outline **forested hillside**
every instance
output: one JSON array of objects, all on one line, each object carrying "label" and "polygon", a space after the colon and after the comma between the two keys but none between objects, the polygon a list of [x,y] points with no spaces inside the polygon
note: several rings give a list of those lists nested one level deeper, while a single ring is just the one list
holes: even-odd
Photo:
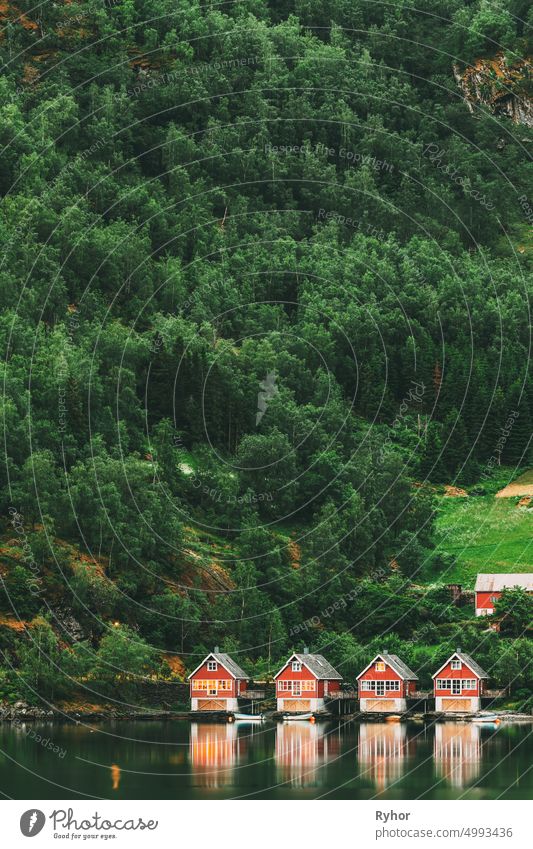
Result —
[{"label": "forested hillside", "polygon": [[[530,5],[524,0],[428,0],[419,11],[411,0],[297,0],[200,3],[195,0],[97,0],[34,4],[1,5],[0,144],[0,335],[2,355],[2,586],[0,639],[6,655],[0,695],[68,692],[69,684],[37,671],[42,637],[57,669],[77,679],[106,681],[112,666],[145,672],[176,652],[186,668],[215,641],[263,674],[293,646],[322,647],[349,672],[373,639],[407,640],[407,661],[419,649],[421,663],[463,627],[463,646],[479,637],[469,607],[451,607],[443,585],[453,559],[435,548],[436,494],[440,485],[475,486],[504,466],[509,478],[531,464],[531,249]],[[509,669],[492,634],[485,663]],[[20,645],[19,619],[40,639]]]}]

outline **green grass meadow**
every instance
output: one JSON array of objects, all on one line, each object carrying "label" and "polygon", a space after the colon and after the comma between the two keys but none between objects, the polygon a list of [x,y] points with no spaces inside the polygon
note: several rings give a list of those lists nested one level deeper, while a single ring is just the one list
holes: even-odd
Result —
[{"label": "green grass meadow", "polygon": [[489,495],[464,498],[440,498],[437,525],[437,550],[441,553],[452,556],[455,560],[455,565],[439,578],[450,582],[462,584],[466,588],[473,588],[477,572],[533,572],[533,511],[516,506],[520,498],[499,498]]}]

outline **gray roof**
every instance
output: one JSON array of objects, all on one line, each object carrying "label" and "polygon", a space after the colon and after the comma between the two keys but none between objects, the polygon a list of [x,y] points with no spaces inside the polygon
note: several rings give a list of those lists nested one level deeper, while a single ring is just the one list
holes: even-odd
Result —
[{"label": "gray roof", "polygon": [[224,653],[212,652],[204,658],[204,659],[188,677],[189,680],[206,662],[212,658],[224,667],[230,674],[239,679],[250,680],[250,676],[227,654]]},{"label": "gray roof", "polygon": [[248,680],[250,677],[228,654],[222,653],[213,653],[208,657],[212,657],[232,674],[237,678]]},{"label": "gray roof", "polygon": [[463,652],[457,651],[452,654],[442,665],[435,675],[431,676],[434,678],[438,675],[441,669],[451,660],[456,657],[463,663],[467,665],[479,678],[488,678],[490,677],[486,671],[469,655]]},{"label": "gray roof", "polygon": [[483,592],[500,591],[506,588],[510,588],[518,586],[533,592],[533,573],[504,573],[492,574],[478,574],[475,587],[475,592]]},{"label": "gray roof", "polygon": [[294,658],[309,668],[310,671],[315,675],[317,679],[331,680],[333,679],[342,680],[342,677],[326,659],[321,654],[312,654],[308,653],[300,654],[294,653],[284,665],[278,674],[284,669],[289,661]]},{"label": "gray roof", "polygon": [[398,673],[404,680],[418,680],[418,677],[397,655],[385,653],[380,654],[384,661],[390,665],[392,669]]},{"label": "gray roof", "polygon": [[465,653],[461,652],[456,652],[457,657],[471,669],[475,673],[481,678],[489,678],[489,676],[479,664],[471,658],[471,656]]}]

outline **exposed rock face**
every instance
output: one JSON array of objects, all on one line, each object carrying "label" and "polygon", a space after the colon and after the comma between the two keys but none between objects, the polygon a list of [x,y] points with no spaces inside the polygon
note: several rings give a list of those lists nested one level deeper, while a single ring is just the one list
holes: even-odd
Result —
[{"label": "exposed rock face", "polygon": [[503,53],[499,53],[492,59],[477,59],[474,65],[462,70],[454,63],[453,70],[455,78],[463,93],[468,107],[473,114],[476,105],[486,106],[494,115],[509,117],[514,123],[533,127],[533,100],[531,94],[531,81],[532,63],[530,59],[521,60],[512,65],[507,65]]},{"label": "exposed rock face", "polygon": [[63,632],[61,636],[67,638],[69,642],[77,642],[84,639],[87,639],[90,635],[75,618],[69,609],[61,609],[53,607],[51,610],[56,620],[56,624]]}]

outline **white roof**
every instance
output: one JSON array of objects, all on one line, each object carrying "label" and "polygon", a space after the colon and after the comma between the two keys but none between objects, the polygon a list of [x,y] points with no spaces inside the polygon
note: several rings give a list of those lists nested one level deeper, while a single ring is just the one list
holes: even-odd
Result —
[{"label": "white roof", "polygon": [[501,591],[506,588],[520,587],[533,593],[533,573],[487,573],[485,574],[478,574],[475,587],[475,592],[484,592]]}]

